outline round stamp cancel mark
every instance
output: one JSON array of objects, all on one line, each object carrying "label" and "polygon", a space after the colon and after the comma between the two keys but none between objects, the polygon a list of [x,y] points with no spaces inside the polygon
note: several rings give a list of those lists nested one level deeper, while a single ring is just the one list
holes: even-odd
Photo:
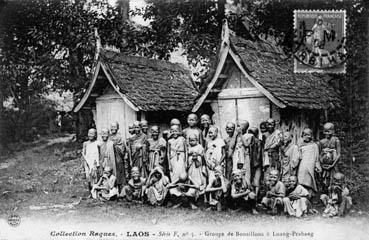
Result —
[{"label": "round stamp cancel mark", "polygon": [[21,222],[21,218],[20,216],[16,214],[11,214],[13,215],[9,215],[7,219],[8,224],[12,227],[17,227],[19,226]]},{"label": "round stamp cancel mark", "polygon": [[294,47],[293,51],[294,57],[294,72],[300,73],[305,72],[312,72],[345,73],[345,63],[347,58],[346,43],[346,11],[342,10],[294,10]]}]

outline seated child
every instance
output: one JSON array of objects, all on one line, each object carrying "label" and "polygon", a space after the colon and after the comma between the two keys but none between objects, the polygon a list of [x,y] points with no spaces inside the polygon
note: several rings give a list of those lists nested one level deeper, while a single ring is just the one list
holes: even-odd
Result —
[{"label": "seated child", "polygon": [[219,165],[215,167],[214,172],[214,178],[209,179],[209,183],[206,188],[205,190],[206,196],[205,195],[206,199],[205,202],[206,202],[210,205],[209,210],[210,210],[216,207],[217,211],[221,211],[225,203],[225,199],[228,197],[229,189],[229,182],[223,175],[223,170],[222,166]]},{"label": "seated child", "polygon": [[140,176],[140,171],[138,167],[133,167],[131,170],[131,178],[128,183],[128,185],[124,186],[121,192],[120,196],[124,198],[128,201],[130,202],[134,200],[135,201],[142,201],[142,198],[144,193],[145,187],[145,179]]},{"label": "seated child", "polygon": [[[217,166],[222,166],[222,167],[226,164],[224,163],[225,157],[225,143],[223,139],[219,138],[218,137],[218,128],[214,126],[210,126],[208,133],[208,137],[209,137],[207,144],[207,149],[205,155],[207,167],[208,175],[208,179],[214,178],[214,168]],[[222,173],[223,176],[226,173]]]},{"label": "seated child", "polygon": [[116,177],[112,174],[113,170],[111,167],[105,167],[103,174],[98,183],[93,185],[93,187],[91,191],[92,197],[95,199],[99,199],[103,201],[107,201],[114,197],[118,195],[118,190],[115,185],[116,181]]},{"label": "seated child", "polygon": [[333,181],[332,185],[328,189],[329,195],[322,194],[320,198],[323,203],[326,207],[323,213],[323,217],[327,217],[344,216],[350,209],[352,205],[352,199],[349,195],[349,191],[344,182],[345,180],[345,175],[338,172],[333,175]]},{"label": "seated child", "polygon": [[197,209],[197,207],[195,203],[199,195],[199,186],[188,176],[186,172],[182,172],[177,180],[172,183],[168,185],[168,188],[172,197],[172,200],[177,204],[173,206],[174,209],[184,205],[188,203],[192,209]]},{"label": "seated child", "polygon": [[287,196],[283,198],[284,210],[284,212],[291,216],[300,217],[308,213],[309,207],[310,207],[310,203],[308,199],[309,195],[309,192],[302,185],[298,184],[297,177],[295,176],[289,176],[288,181],[287,192],[289,192]]},{"label": "seated child", "polygon": [[195,184],[199,186],[199,195],[203,194],[206,187],[206,179],[204,173],[206,173],[206,167],[204,163],[204,150],[202,146],[198,142],[197,135],[192,133],[188,136],[189,141],[188,144],[189,144],[188,149],[188,173],[189,177],[193,180]]},{"label": "seated child", "polygon": [[159,206],[164,204],[165,202],[168,191],[167,186],[169,183],[169,179],[166,175],[165,177],[162,167],[158,166],[151,171],[146,184],[146,189],[145,191],[148,202],[150,205]]},{"label": "seated child", "polygon": [[268,179],[268,190],[265,197],[263,197],[262,201],[262,205],[266,208],[272,210],[268,213],[275,215],[282,212],[283,210],[283,199],[285,196],[285,188],[284,184],[280,181],[278,180],[279,178],[279,174],[278,170],[274,169],[272,169],[269,174]]},{"label": "seated child", "polygon": [[247,182],[246,178],[242,177],[242,175],[241,170],[236,170],[233,172],[233,176],[231,188],[231,197],[235,203],[235,205],[237,209],[243,208],[244,209],[249,208],[251,209],[253,214],[258,214],[255,208],[256,206],[256,194],[252,191],[251,184]]}]

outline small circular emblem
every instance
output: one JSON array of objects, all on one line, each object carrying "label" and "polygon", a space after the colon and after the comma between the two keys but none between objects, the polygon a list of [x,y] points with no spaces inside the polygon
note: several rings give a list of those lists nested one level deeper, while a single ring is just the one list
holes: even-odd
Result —
[{"label": "small circular emblem", "polygon": [[13,214],[11,215],[9,215],[7,220],[9,225],[13,227],[18,227],[20,225],[21,219],[19,215]]}]

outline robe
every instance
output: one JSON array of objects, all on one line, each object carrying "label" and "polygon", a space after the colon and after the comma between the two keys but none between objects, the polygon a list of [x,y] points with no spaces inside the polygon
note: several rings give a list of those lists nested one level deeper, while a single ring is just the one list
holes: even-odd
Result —
[{"label": "robe", "polygon": [[251,143],[252,145],[254,141],[254,137],[252,134],[246,133],[243,135],[246,140],[249,143],[245,146],[240,136],[237,137],[235,149],[232,157],[233,165],[233,171],[237,170],[237,163],[243,163],[243,170],[244,170],[246,174],[247,180],[249,183],[251,180],[251,170],[250,153],[250,149]]},{"label": "robe", "polygon": [[189,167],[188,171],[188,175],[192,180],[194,183],[200,187],[200,194],[206,187],[206,179],[204,174],[205,168],[203,161],[204,155],[204,151],[203,147],[199,144],[197,144],[197,145],[193,147],[189,146],[188,151],[188,163]]},{"label": "robe", "polygon": [[107,166],[113,169],[113,175],[116,176],[117,172],[115,155],[114,144],[111,140],[106,140],[108,141],[102,141],[99,143],[100,159],[100,172],[103,172],[105,167],[107,167]]},{"label": "robe", "polygon": [[299,163],[300,159],[299,150],[297,145],[291,143],[287,146],[282,146],[281,149],[282,166],[281,167],[281,178],[283,183],[289,182],[288,181],[288,177],[296,175],[296,169]]},{"label": "robe", "polygon": [[320,140],[319,144],[320,148],[320,162],[322,169],[322,179],[324,184],[326,188],[323,190],[327,190],[325,189],[332,184],[332,178],[335,173],[337,169],[337,165],[336,165],[332,168],[329,169],[324,166],[329,166],[333,164],[336,159],[338,154],[341,154],[337,151],[339,151],[339,147],[340,143],[338,138],[334,136],[333,136],[329,139],[324,139]]},{"label": "robe", "polygon": [[233,137],[229,137],[229,136],[224,140],[225,142],[225,155],[226,153],[225,160],[225,176],[227,179],[231,179],[233,168],[233,163],[232,158],[235,145],[236,141],[235,136]]},{"label": "robe", "polygon": [[152,139],[148,139],[149,149],[149,156],[148,154],[149,162],[149,171],[151,172],[155,167],[160,166],[164,168],[164,162],[166,151],[167,142],[162,138],[157,139],[159,140],[155,140],[151,138]]},{"label": "robe", "polygon": [[264,146],[264,166],[268,166],[268,165],[272,168],[276,169],[279,171],[281,170],[280,167],[279,151],[281,140],[280,135],[280,131],[276,130],[272,133],[267,135]]},{"label": "robe", "polygon": [[[300,217],[304,214],[308,214],[308,209],[310,205],[308,198],[309,196],[309,192],[303,186],[298,184],[289,194],[290,195],[284,198],[283,199],[284,207],[284,211],[290,215],[291,216]],[[293,195],[298,197],[298,199],[292,200],[288,197]]]},{"label": "robe", "polygon": [[166,187],[169,183],[169,177],[165,176],[163,171],[162,171],[161,167],[156,167],[150,174],[147,181],[148,184],[153,182],[154,180],[154,176],[152,175],[156,172],[158,172],[162,175],[160,179],[155,179],[155,182],[151,185],[146,188],[146,194],[148,201],[151,205],[157,205],[159,206],[163,204],[166,198],[168,191],[167,187]]},{"label": "robe", "polygon": [[[140,171],[140,173],[143,178],[147,178],[149,174],[148,153],[148,146],[147,137],[145,134],[141,133],[140,135],[136,135],[132,136],[129,140],[129,146],[131,162],[131,167],[138,167]],[[139,148],[137,147],[142,146]]]},{"label": "robe", "polygon": [[115,156],[117,173],[116,175],[117,181],[117,185],[126,184],[128,180],[127,179],[129,175],[129,165],[126,156],[127,151],[126,150],[126,146],[125,142],[119,133],[117,133],[109,136],[109,138],[114,144]]},{"label": "robe", "polygon": [[96,183],[98,180],[97,167],[100,166],[99,157],[99,151],[98,142],[96,141],[90,142],[92,141],[87,141],[83,143],[83,147],[82,152],[84,160],[84,167],[87,180],[92,183]]},{"label": "robe", "polygon": [[[115,186],[116,181],[116,177],[113,175],[112,175],[108,178],[105,174],[102,178],[102,181],[100,185],[94,185],[91,191],[92,196],[95,200],[96,199],[100,196],[97,195],[100,193],[101,194],[100,198],[101,197],[102,200],[109,200],[114,196],[118,195],[118,190]],[[102,186],[107,188],[109,190],[101,189],[97,189],[95,188],[99,186]]]},{"label": "robe", "polygon": [[[223,168],[224,166],[224,162],[221,162],[222,154],[222,150],[225,145],[225,143],[223,139],[217,138],[218,139],[208,141],[207,145],[207,149],[205,154],[205,158],[207,166],[208,176],[210,178],[214,177],[214,168],[220,164]],[[222,174],[225,175],[224,171]]]},{"label": "robe", "polygon": [[186,156],[186,142],[184,137],[180,136],[179,136],[175,139],[176,138],[172,138],[167,142],[169,142],[168,147],[169,145],[168,153],[169,151],[169,158],[171,169],[170,173],[171,181],[174,182],[178,180],[181,173],[186,172],[187,165]]},{"label": "robe", "polygon": [[319,155],[319,149],[317,144],[313,142],[309,142],[311,143],[302,143],[299,150],[300,152],[300,158],[301,158],[299,166],[297,175],[299,184],[300,184],[313,190],[316,192],[317,191],[317,187],[315,178],[314,174],[315,170],[315,168],[319,168],[320,170]]}]

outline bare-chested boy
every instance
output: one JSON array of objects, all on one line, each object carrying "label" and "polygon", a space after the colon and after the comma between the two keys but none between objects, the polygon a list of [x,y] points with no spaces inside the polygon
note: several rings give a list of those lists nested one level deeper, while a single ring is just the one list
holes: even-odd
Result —
[{"label": "bare-chested boy", "polygon": [[218,211],[220,211],[223,209],[226,200],[229,195],[229,182],[223,175],[223,168],[219,165],[215,167],[214,176],[214,178],[210,179],[208,184],[205,190],[206,196],[206,201],[209,205],[211,207],[207,208],[210,210],[214,208]]},{"label": "bare-chested boy", "polygon": [[127,185],[123,187],[120,197],[124,198],[128,201],[142,201],[144,196],[146,179],[142,177],[141,177],[139,168],[134,166],[131,170],[131,179],[129,180]]},{"label": "bare-chested boy", "polygon": [[198,141],[202,146],[203,144],[203,138],[201,129],[197,127],[198,122],[198,118],[196,114],[192,113],[188,115],[187,122],[189,126],[183,130],[183,134],[187,142],[188,142],[188,136],[191,134],[195,134],[197,137]]},{"label": "bare-chested boy", "polygon": [[279,178],[279,174],[278,170],[272,169],[269,174],[268,177],[268,192],[267,190],[266,195],[262,200],[262,205],[266,208],[272,210],[268,213],[275,215],[279,213],[282,213],[284,208],[283,205],[283,199],[285,196],[285,188],[284,184],[280,181],[278,180]]}]

